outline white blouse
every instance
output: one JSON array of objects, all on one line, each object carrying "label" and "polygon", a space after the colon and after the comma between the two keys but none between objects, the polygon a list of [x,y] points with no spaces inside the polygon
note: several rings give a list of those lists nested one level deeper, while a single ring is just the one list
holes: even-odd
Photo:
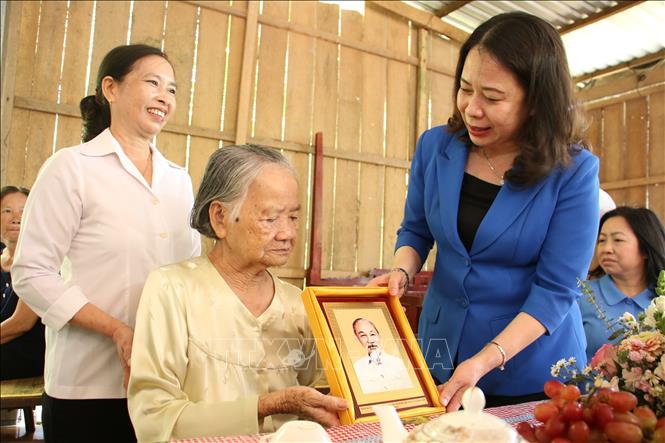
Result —
[{"label": "white blouse", "polygon": [[88,301],[133,328],[140,295],[148,273],[156,267],[201,254],[199,234],[188,226],[193,200],[191,180],[185,170],[167,160],[151,145],[153,164],[152,188],[145,180],[108,129],[91,141],[56,152],[42,167],[27,201],[12,271],[13,284],[18,295],[41,317],[46,329],[45,390],[52,397],[64,399],[125,398],[122,367],[112,339],[68,323]]},{"label": "white blouse", "polygon": [[206,257],[201,257],[152,271],[147,280],[138,310],[129,387],[128,407],[139,442],[166,441],[173,438],[231,435],[273,431],[286,421],[297,417],[280,414],[258,419],[258,399],[260,395],[299,385],[313,386],[322,373],[308,321],[300,295],[301,290],[273,276],[274,296],[268,309],[257,317],[249,311]]}]

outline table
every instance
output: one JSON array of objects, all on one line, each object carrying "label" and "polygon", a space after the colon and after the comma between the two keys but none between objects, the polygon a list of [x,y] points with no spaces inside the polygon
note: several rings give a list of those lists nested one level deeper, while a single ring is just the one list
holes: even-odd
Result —
[{"label": "table", "polygon": [[[381,443],[381,431],[379,423],[360,423],[352,425],[334,427],[327,430],[329,436],[333,442],[346,443]],[[485,411],[502,419],[514,426],[519,422],[526,421],[535,424],[536,422],[533,416],[533,411],[534,407],[538,402],[530,402],[530,403],[485,409]],[[206,437],[178,440],[177,443],[258,443],[261,437],[260,433],[255,435],[246,435],[227,437]],[[406,424],[407,430],[411,430],[415,425]]]},{"label": "table", "polygon": [[42,404],[43,387],[44,383],[43,377],[40,377],[5,380],[0,383],[0,409],[22,409],[24,414],[26,433],[34,432],[35,428],[33,413],[34,407]]}]

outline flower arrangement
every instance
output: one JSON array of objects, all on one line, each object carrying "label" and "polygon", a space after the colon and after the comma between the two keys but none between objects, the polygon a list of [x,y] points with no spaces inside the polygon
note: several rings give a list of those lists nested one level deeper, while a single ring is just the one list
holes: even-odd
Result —
[{"label": "flower arrangement", "polygon": [[608,340],[618,340],[615,344],[604,344],[596,353],[587,367],[580,371],[574,358],[561,360],[551,367],[552,376],[569,379],[573,383],[583,383],[590,392],[603,388],[632,392],[638,398],[638,404],[648,406],[660,417],[665,415],[665,269],[659,275],[656,291],[657,296],[652,300],[649,308],[636,319],[631,314],[627,313],[617,320],[609,320],[595,301],[594,294],[585,282],[580,282],[584,296],[595,306],[601,319],[605,321],[612,334]]}]

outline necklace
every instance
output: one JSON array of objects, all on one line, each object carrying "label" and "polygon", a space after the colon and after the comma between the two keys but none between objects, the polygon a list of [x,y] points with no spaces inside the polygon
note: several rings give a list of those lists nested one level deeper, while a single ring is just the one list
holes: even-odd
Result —
[{"label": "necklace", "polygon": [[479,147],[488,165],[492,172],[499,180],[499,186],[503,186],[505,182],[503,174],[499,174],[491,162],[485,151],[483,147]]}]

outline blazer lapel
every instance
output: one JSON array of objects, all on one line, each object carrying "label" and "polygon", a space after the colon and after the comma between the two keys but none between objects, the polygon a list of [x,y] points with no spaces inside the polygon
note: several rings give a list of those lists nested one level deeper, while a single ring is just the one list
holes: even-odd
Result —
[{"label": "blazer lapel", "polygon": [[544,185],[546,178],[539,182],[525,189],[506,183],[499,192],[495,200],[479,226],[471,248],[470,254],[474,255],[482,251],[488,247],[504,232],[509,228],[520,215]]},{"label": "blazer lapel", "polygon": [[444,152],[438,155],[436,161],[436,171],[438,183],[439,199],[439,207],[441,219],[442,230],[449,243],[458,253],[468,257],[468,253],[459,236],[457,224],[459,205],[460,193],[466,161],[468,154],[466,147],[455,137],[450,141],[449,145],[445,147]]}]

